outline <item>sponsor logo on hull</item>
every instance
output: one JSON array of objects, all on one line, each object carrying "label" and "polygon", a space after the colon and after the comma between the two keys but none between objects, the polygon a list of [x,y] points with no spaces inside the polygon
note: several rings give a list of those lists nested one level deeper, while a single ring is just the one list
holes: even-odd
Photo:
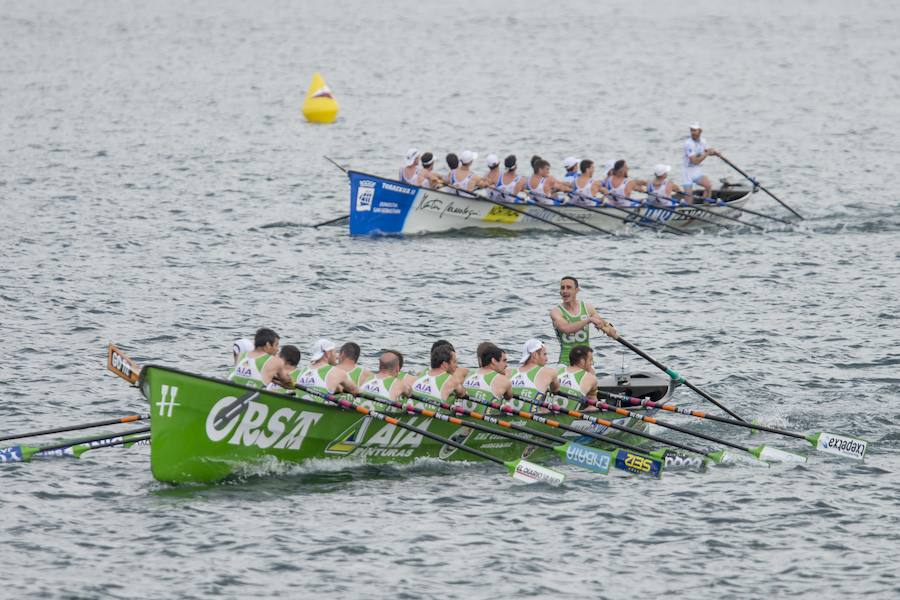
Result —
[{"label": "sponsor logo on hull", "polygon": [[227,396],[215,403],[209,412],[206,421],[206,433],[209,440],[215,442],[225,442],[232,445],[253,446],[264,449],[272,448],[277,449],[299,450],[311,426],[318,422],[324,416],[319,412],[301,411],[289,408],[280,408],[269,415],[269,406],[253,401],[248,402],[245,409],[238,417],[230,419],[223,423],[218,418],[218,414],[238,400],[235,396]]}]

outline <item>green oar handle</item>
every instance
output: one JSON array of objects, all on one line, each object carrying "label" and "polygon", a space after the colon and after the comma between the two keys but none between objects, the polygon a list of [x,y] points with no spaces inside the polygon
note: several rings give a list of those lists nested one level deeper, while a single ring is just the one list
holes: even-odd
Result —
[{"label": "green oar handle", "polygon": [[614,339],[655,366],[669,375],[676,383],[680,382],[736,419],[745,422],[741,417],[729,409],[707,393],[685,379],[673,369],[664,365],[642,350],[638,348],[619,335],[617,334]]}]

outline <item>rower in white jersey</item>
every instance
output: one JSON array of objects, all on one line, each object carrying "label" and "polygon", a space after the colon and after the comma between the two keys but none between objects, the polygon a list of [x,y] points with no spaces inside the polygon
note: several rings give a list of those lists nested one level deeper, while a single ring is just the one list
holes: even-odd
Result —
[{"label": "rower in white jersey", "polygon": [[450,171],[449,180],[450,186],[464,190],[471,191],[477,186],[481,184],[481,178],[471,171],[471,167],[478,154],[468,150],[466,150],[459,154],[459,166]]},{"label": "rower in white jersey", "polygon": [[442,344],[432,349],[430,360],[430,368],[416,380],[412,387],[412,394],[411,399],[420,396],[439,401],[446,401],[452,395],[464,395],[464,390],[458,377],[462,376],[462,373],[457,373],[458,367],[456,352],[450,344]]},{"label": "rower in white jersey", "polygon": [[572,191],[572,183],[560,181],[550,175],[550,163],[538,157],[532,163],[534,174],[526,180],[525,190],[531,194],[536,202],[544,204],[554,204],[554,199],[553,195],[558,191]]},{"label": "rower in white jersey", "polygon": [[261,328],[256,331],[254,338],[254,349],[239,356],[236,364],[228,376],[229,380],[242,385],[258,388],[263,388],[272,383],[273,379],[282,369],[284,365],[282,359],[276,356],[279,350],[280,338],[276,332],[268,328]]},{"label": "rower in white jersey", "polygon": [[233,345],[233,364],[237,364],[239,357],[243,354],[252,351],[254,348],[254,341],[244,338],[235,341]]},{"label": "rower in white jersey", "polygon": [[[295,381],[295,386],[312,389],[320,393],[336,394],[343,393],[356,394],[358,390],[356,385],[349,378],[346,371],[336,366],[338,360],[336,346],[331,340],[321,339],[314,343],[311,349],[311,364],[299,373]],[[316,402],[327,402],[315,394],[309,394],[298,388],[296,396]]]},{"label": "rower in white jersey", "polygon": [[508,202],[513,201],[518,201],[517,195],[522,192],[527,182],[527,178],[517,174],[517,160],[516,156],[511,154],[504,159],[504,173],[498,180],[496,184],[496,188],[500,193],[501,199]]},{"label": "rower in white jersey", "polygon": [[385,350],[379,358],[379,370],[375,373],[368,372],[367,376],[363,376],[363,382],[359,389],[360,393],[359,404],[378,411],[391,410],[386,404],[375,401],[365,396],[372,396],[389,401],[396,401],[402,396],[410,397],[413,389],[401,373],[403,358],[400,352],[393,350]]},{"label": "rower in white jersey", "polygon": [[630,207],[637,203],[637,199],[632,202],[632,193],[636,190],[645,191],[646,181],[635,179],[629,179],[628,174],[628,165],[624,159],[620,159],[615,162],[611,174],[608,178],[605,186],[608,190],[613,202],[619,206]]},{"label": "rower in white jersey", "polygon": [[445,183],[443,177],[433,171],[435,160],[433,153],[426,152],[421,155],[421,168],[418,175],[417,183],[420,187],[432,189],[438,188]]},{"label": "rower in white jersey", "polygon": [[404,167],[400,169],[399,175],[399,179],[401,182],[417,186],[419,169],[419,152],[417,148],[412,148],[407,151]]},{"label": "rower in white jersey", "polygon": [[[510,399],[512,394],[510,381],[506,374],[508,367],[507,353],[491,342],[484,342],[478,346],[478,360],[479,368],[470,372],[462,384],[467,397],[488,402],[504,402]],[[492,410],[479,403],[466,399],[461,399],[456,402],[466,409],[484,413]]]},{"label": "rower in white jersey", "polygon": [[588,159],[584,159],[580,163],[579,167],[581,172],[573,181],[573,190],[570,203],[575,205],[590,206],[596,206],[596,199],[600,198],[605,192],[601,185],[601,181],[594,178],[594,162]]},{"label": "rower in white jersey", "polygon": [[673,204],[673,200],[664,200],[664,198],[672,198],[672,194],[676,192],[683,192],[683,189],[668,178],[668,174],[671,170],[671,166],[663,164],[657,164],[654,169],[654,178],[647,183],[647,192],[651,204],[662,205],[668,205]]},{"label": "rower in white jersey", "polygon": [[569,156],[564,159],[562,164],[565,170],[565,173],[562,178],[563,181],[570,183],[579,175],[579,159],[573,156]]},{"label": "rower in white jersey", "polygon": [[590,412],[598,410],[595,406],[582,402],[581,398],[597,399],[597,378],[593,371],[593,350],[588,346],[579,345],[570,350],[570,366],[560,366],[557,373],[560,385],[559,393],[556,397],[556,403],[566,409]]},{"label": "rower in white jersey", "polygon": [[708,177],[703,173],[701,165],[708,156],[717,156],[718,152],[713,148],[708,147],[706,140],[702,136],[702,129],[699,122],[695,122],[690,125],[690,136],[683,142],[683,188],[690,193],[694,185],[700,185],[703,189],[703,198],[711,197],[712,185]]},{"label": "rower in white jersey", "polygon": [[[514,408],[528,412],[538,412],[537,407],[527,402],[528,399],[533,399],[548,392],[556,392],[559,388],[559,384],[556,369],[547,366],[547,352],[543,343],[536,339],[530,339],[524,343],[518,367],[511,370],[509,374],[513,399],[508,403]],[[546,412],[543,408],[539,412]]]},{"label": "rower in white jersey", "polygon": [[596,310],[590,303],[578,300],[577,296],[580,289],[578,280],[572,276],[564,276],[560,281],[559,292],[562,302],[550,310],[550,318],[560,344],[559,364],[569,365],[569,354],[572,348],[578,345],[590,345],[590,325],[612,337],[616,334],[615,328],[598,314]]},{"label": "rower in white jersey", "polygon": [[345,342],[338,351],[338,362],[336,366],[344,370],[352,382],[358,387],[363,379],[371,375],[371,371],[357,364],[361,351],[360,346],[354,342]]}]

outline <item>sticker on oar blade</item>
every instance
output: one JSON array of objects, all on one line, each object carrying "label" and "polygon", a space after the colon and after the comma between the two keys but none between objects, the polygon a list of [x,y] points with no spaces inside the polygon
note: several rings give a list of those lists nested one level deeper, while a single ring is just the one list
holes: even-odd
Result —
[{"label": "sticker on oar blade", "polygon": [[579,444],[571,441],[567,446],[564,456],[566,463],[576,465],[582,467],[604,474],[608,474],[612,459],[612,453]]},{"label": "sticker on oar blade", "polygon": [[807,462],[807,457],[799,454],[785,451],[780,449],[767,446],[763,446],[758,457],[762,460],[773,462]]},{"label": "sticker on oar blade", "polygon": [[0,463],[22,462],[23,458],[22,451],[20,446],[14,446],[12,447],[0,448]]},{"label": "sticker on oar blade", "polygon": [[617,468],[636,474],[657,478],[661,478],[662,466],[661,461],[656,460],[626,451],[621,451],[617,453],[615,464]]},{"label": "sticker on oar blade", "polygon": [[819,451],[852,458],[860,460],[864,459],[867,449],[867,442],[863,440],[844,436],[840,436],[823,432],[818,435],[818,439],[815,447]]},{"label": "sticker on oar blade", "polygon": [[703,472],[707,471],[707,460],[702,456],[690,454],[680,454],[672,452],[667,452],[664,457],[666,470],[685,470]]},{"label": "sticker on oar blade", "polygon": [[527,483],[542,482],[557,486],[563,483],[565,475],[551,469],[523,460],[519,460],[515,465],[513,472],[513,479]]}]

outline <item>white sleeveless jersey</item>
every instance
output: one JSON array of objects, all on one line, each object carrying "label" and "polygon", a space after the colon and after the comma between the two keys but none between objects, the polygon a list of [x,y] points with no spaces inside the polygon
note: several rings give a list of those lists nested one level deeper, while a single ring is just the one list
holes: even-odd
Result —
[{"label": "white sleeveless jersey", "polygon": [[664,200],[660,197],[668,197],[666,190],[669,183],[668,179],[665,179],[658,187],[652,181],[647,183],[647,190],[651,203],[658,204],[667,204],[668,200]]},{"label": "white sleeveless jersey", "polygon": [[328,387],[325,379],[320,375],[319,371],[322,367],[321,366],[316,368],[308,367],[303,370],[297,378],[296,384],[300,386],[321,390],[327,390],[329,393],[334,391]]},{"label": "white sleeveless jersey", "polygon": [[414,393],[422,395],[438,401],[442,401],[441,387],[437,381],[437,377],[427,374],[427,373],[415,381],[412,387]]},{"label": "white sleeveless jersey", "polygon": [[497,189],[507,193],[511,195],[515,193],[515,189],[518,183],[522,178],[520,175],[516,175],[509,183],[503,183],[503,177],[499,178],[497,184]]},{"label": "white sleeveless jersey", "polygon": [[469,175],[462,179],[461,180],[457,179],[456,170],[450,170],[450,183],[455,187],[464,189],[468,189],[468,185],[475,174],[470,172]]},{"label": "white sleeveless jersey", "polygon": [[399,172],[399,180],[405,183],[412,185],[417,185],[416,181],[417,182],[420,170],[418,166],[417,166],[411,178],[407,178],[404,173],[405,169],[401,168]]},{"label": "white sleeveless jersey", "polygon": [[265,386],[262,375],[257,365],[257,360],[262,357],[250,358],[248,353],[242,353],[239,357],[236,365],[228,376],[228,379],[244,385],[261,388]]}]

